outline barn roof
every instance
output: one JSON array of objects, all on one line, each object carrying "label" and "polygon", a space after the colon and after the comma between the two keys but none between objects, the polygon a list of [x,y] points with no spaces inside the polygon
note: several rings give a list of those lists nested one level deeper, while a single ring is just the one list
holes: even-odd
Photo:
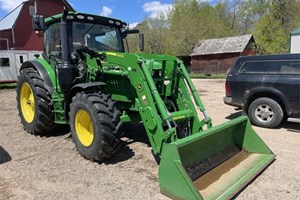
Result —
[{"label": "barn roof", "polygon": [[[15,24],[16,21],[20,13],[25,2],[28,2],[24,0],[24,2],[22,3],[7,15],[2,19],[0,21],[0,31],[3,30],[12,29]],[[67,9],[74,11],[76,10],[69,4],[67,0],[60,0],[64,5]]]},{"label": "barn roof", "polygon": [[190,53],[191,56],[200,55],[218,54],[225,53],[238,53],[243,52],[249,42],[253,39],[253,35],[251,34],[247,34],[249,35],[244,35],[232,37],[221,38],[217,38],[205,40],[200,41],[191,54]]},{"label": "barn roof", "polygon": [[0,21],[0,30],[4,30],[11,29],[14,25],[18,17],[23,6],[23,3],[22,3],[7,15]]}]

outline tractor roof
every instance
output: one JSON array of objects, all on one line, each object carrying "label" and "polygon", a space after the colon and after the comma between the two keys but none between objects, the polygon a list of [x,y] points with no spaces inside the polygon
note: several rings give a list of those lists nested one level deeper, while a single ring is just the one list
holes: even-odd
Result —
[{"label": "tractor roof", "polygon": [[[84,13],[73,12],[69,11],[71,12],[68,12],[67,19],[71,21],[75,21],[91,23],[97,23],[112,26],[124,28],[128,25],[126,23],[120,20],[112,18],[96,15]],[[45,22],[48,26],[49,25],[53,23],[61,21],[61,16],[62,18],[63,13],[58,14],[47,18],[46,17]]]}]

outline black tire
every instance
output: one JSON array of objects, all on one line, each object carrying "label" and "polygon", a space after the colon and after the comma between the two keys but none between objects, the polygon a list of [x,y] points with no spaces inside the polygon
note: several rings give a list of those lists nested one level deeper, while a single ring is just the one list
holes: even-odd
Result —
[{"label": "black tire", "polygon": [[[35,69],[31,68],[27,68],[20,71],[20,75],[18,78],[17,87],[16,92],[17,90],[17,105],[19,113],[20,118],[25,130],[30,133],[35,135],[37,134],[44,135],[51,131],[55,127],[54,118],[54,110],[53,105],[51,99],[51,95],[45,87],[44,81]],[[23,106],[25,105],[21,103],[21,98],[23,98],[21,92],[22,87],[26,87],[31,89],[32,95],[34,100],[34,104],[32,107],[34,111],[33,119],[27,120],[29,119],[23,116],[27,116],[22,112],[27,109]]]},{"label": "black tire", "polygon": [[257,126],[268,128],[273,128],[279,125],[282,121],[284,117],[284,113],[282,108],[279,103],[274,100],[269,98],[263,97],[264,98],[259,98],[253,101],[250,105],[248,111],[248,115],[252,123],[253,124]]},{"label": "black tire", "polygon": [[[101,162],[106,159],[111,158],[113,154],[119,143],[121,135],[121,128],[122,124],[120,120],[120,111],[115,107],[115,102],[110,99],[110,96],[105,94],[101,92],[97,93],[87,93],[81,92],[76,94],[73,98],[70,107],[69,118],[69,122],[71,130],[72,137],[75,144],[76,148],[82,156],[90,160]],[[92,136],[92,139],[88,139],[85,144],[81,141],[83,136],[80,137],[80,134],[84,134],[77,131],[76,124],[81,127],[81,121],[75,118],[86,112],[88,114],[89,122],[86,122],[92,124],[92,130],[94,131],[89,130],[89,132]]]}]

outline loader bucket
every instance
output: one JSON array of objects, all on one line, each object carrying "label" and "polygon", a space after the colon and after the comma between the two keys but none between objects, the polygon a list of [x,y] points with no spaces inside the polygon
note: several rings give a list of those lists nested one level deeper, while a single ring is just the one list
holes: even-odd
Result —
[{"label": "loader bucket", "polygon": [[247,117],[243,116],[236,119],[193,135],[187,137],[168,144],[164,144],[159,169],[159,180],[161,193],[173,199],[228,199],[232,197],[239,191],[274,160],[275,156],[272,152],[256,133],[252,128],[250,122]]}]

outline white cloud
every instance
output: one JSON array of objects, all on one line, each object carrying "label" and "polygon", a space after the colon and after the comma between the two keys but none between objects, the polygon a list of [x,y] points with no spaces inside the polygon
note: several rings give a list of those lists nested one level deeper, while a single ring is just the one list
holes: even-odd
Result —
[{"label": "white cloud", "polygon": [[111,15],[113,11],[112,10],[112,9],[106,6],[103,6],[102,9],[101,13],[100,14],[100,15],[104,16],[108,17],[107,16]]},{"label": "white cloud", "polygon": [[172,4],[163,4],[159,1],[152,1],[144,4],[143,7],[144,12],[148,14],[150,18],[155,18],[159,16],[160,14],[164,14],[166,16],[168,14],[172,7]]},{"label": "white cloud", "polygon": [[129,23],[129,29],[134,29],[139,23],[140,22],[136,22],[132,23]]},{"label": "white cloud", "polygon": [[23,2],[26,0],[0,0],[0,5],[1,9],[7,12],[11,12],[13,10]]}]

